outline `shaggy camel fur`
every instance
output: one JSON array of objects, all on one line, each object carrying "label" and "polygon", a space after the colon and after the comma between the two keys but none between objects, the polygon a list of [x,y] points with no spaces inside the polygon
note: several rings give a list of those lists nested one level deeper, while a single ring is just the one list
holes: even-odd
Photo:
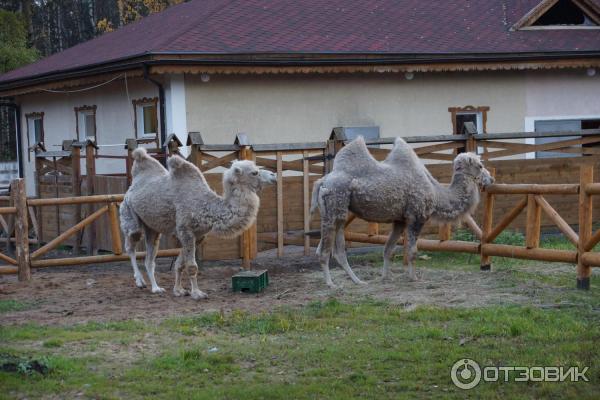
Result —
[{"label": "shaggy camel fur", "polygon": [[[153,293],[165,292],[156,282],[154,273],[160,235],[175,235],[181,243],[182,250],[175,262],[175,285],[173,290],[175,297],[190,294],[193,299],[200,299],[208,296],[199,290],[197,282],[198,267],[195,259],[196,247],[200,245],[208,233],[227,238],[235,237],[247,229],[255,222],[259,207],[259,198],[257,194],[265,184],[276,183],[276,175],[269,171],[261,170],[251,161],[235,161],[223,175],[223,196],[220,196],[209,187],[201,171],[194,165],[177,156],[170,157],[167,162],[168,171],[158,161],[148,155],[144,148],[139,148],[133,151],[134,163],[132,173],[133,179],[120,208],[121,228],[125,236],[125,246],[133,267],[136,285],[141,288],[145,287],[145,282],[136,262],[135,247],[144,232],[147,256],[145,264]],[[182,272],[186,267],[190,278],[191,291],[184,290],[181,283]]]},{"label": "shaggy camel fur", "polygon": [[345,250],[344,227],[349,210],[368,222],[393,223],[393,228],[385,245],[384,256],[383,279],[387,278],[395,245],[402,233],[407,228],[409,274],[411,279],[416,279],[413,263],[416,253],[416,242],[423,226],[431,218],[441,222],[455,222],[472,212],[479,202],[479,186],[488,186],[494,180],[483,166],[478,156],[472,153],[461,153],[455,159],[453,164],[454,172],[450,187],[443,186],[434,179],[409,145],[402,138],[397,138],[393,147],[385,160],[380,162],[373,158],[369,152],[363,138],[359,137],[340,150],[334,160],[333,171],[314,183],[311,211],[319,208],[321,216],[321,241],[317,250],[327,285],[335,288],[328,269],[331,253],[355,283],[364,283],[353,272],[348,263]]}]

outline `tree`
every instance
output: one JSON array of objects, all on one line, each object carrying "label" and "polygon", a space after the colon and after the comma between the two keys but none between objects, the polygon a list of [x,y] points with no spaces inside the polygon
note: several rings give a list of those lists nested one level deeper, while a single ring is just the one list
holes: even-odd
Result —
[{"label": "tree", "polygon": [[0,9],[0,73],[3,73],[34,61],[37,59],[37,51],[27,46],[27,29],[24,19],[18,14]]}]

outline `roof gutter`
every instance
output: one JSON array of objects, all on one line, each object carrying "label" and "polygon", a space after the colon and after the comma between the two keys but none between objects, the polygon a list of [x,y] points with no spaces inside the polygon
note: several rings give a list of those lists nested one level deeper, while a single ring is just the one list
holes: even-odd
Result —
[{"label": "roof gutter", "polygon": [[160,127],[160,142],[159,146],[162,147],[166,141],[166,132],[165,123],[166,119],[165,106],[165,94],[163,85],[158,81],[150,77],[149,72],[149,68],[147,64],[143,64],[143,75],[144,79],[152,83],[157,86],[159,94],[159,105]]}]

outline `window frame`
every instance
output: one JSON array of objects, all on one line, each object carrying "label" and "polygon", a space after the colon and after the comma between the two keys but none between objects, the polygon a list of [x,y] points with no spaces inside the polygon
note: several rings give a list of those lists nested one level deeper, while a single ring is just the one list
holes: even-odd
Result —
[{"label": "window frame", "polygon": [[[26,123],[27,127],[27,138],[28,148],[30,148],[38,143],[45,143],[44,122],[44,112],[33,112],[25,114]],[[40,118],[41,122],[41,134],[40,132],[41,140],[35,143],[31,143],[31,136],[29,120],[35,120]]]},{"label": "window frame", "polygon": [[[159,124],[158,101],[158,97],[149,98],[145,97],[144,98],[136,99],[132,100],[133,109],[134,113],[134,127],[135,137],[138,139],[151,139],[158,140],[159,132]],[[151,105],[155,108],[156,112],[155,124],[156,126],[156,132],[152,134],[146,134],[138,131],[138,108],[142,108],[142,118],[143,116],[143,106]],[[140,122],[143,123],[143,120]]]},{"label": "window frame", "polygon": [[[89,105],[82,105],[84,106],[74,107],[76,123],[76,135],[78,141],[82,141],[80,134],[79,117],[80,113],[87,114],[91,113],[94,117],[94,143],[97,143],[97,124],[96,120],[97,114],[97,106],[95,105],[87,106]],[[91,135],[87,135],[87,131],[83,140],[87,140]]]},{"label": "window frame", "polygon": [[463,107],[449,107],[448,110],[451,114],[452,132],[454,134],[460,134],[462,133],[457,131],[458,127],[456,117],[458,115],[477,114],[477,125],[478,133],[487,133],[487,114],[490,109],[490,106],[474,106],[468,105]]}]

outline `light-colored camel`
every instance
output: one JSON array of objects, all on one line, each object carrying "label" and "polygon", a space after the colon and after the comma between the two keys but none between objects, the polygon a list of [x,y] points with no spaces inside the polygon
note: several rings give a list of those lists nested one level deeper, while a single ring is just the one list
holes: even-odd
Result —
[{"label": "light-colored camel", "polygon": [[165,292],[156,282],[154,272],[160,234],[176,236],[181,244],[182,249],[175,263],[175,285],[173,291],[175,296],[182,296],[189,293],[182,287],[181,280],[183,269],[187,268],[191,286],[190,294],[193,299],[200,299],[208,296],[198,289],[197,278],[196,247],[200,245],[208,233],[227,238],[238,236],[255,222],[260,202],[257,194],[265,184],[276,183],[276,175],[269,171],[259,169],[252,161],[235,161],[223,175],[223,196],[218,195],[208,185],[201,171],[194,165],[177,156],[170,157],[167,161],[168,171],[158,161],[148,155],[144,148],[137,148],[133,153],[132,184],[126,193],[120,208],[121,228],[125,236],[125,247],[132,263],[136,285],[142,289],[146,284],[136,262],[135,248],[143,233],[145,237],[146,253],[145,265],[153,294]]},{"label": "light-colored camel", "polygon": [[341,149],[335,158],[332,171],[316,182],[313,189],[311,212],[318,207],[321,215],[321,241],[317,250],[327,285],[335,288],[328,269],[331,253],[355,283],[364,283],[354,273],[348,263],[345,250],[344,225],[349,211],[368,222],[393,223],[393,228],[384,247],[383,279],[388,277],[392,255],[398,240],[406,228],[407,236],[409,275],[412,280],[416,278],[413,263],[416,253],[416,242],[424,224],[431,218],[441,222],[454,222],[460,220],[475,209],[479,201],[479,187],[493,183],[493,179],[483,166],[478,156],[472,153],[461,153],[455,159],[453,165],[454,172],[450,186],[444,186],[434,179],[409,145],[402,138],[397,138],[392,149],[384,161],[380,162],[373,158],[369,152],[363,138],[359,137]]}]

